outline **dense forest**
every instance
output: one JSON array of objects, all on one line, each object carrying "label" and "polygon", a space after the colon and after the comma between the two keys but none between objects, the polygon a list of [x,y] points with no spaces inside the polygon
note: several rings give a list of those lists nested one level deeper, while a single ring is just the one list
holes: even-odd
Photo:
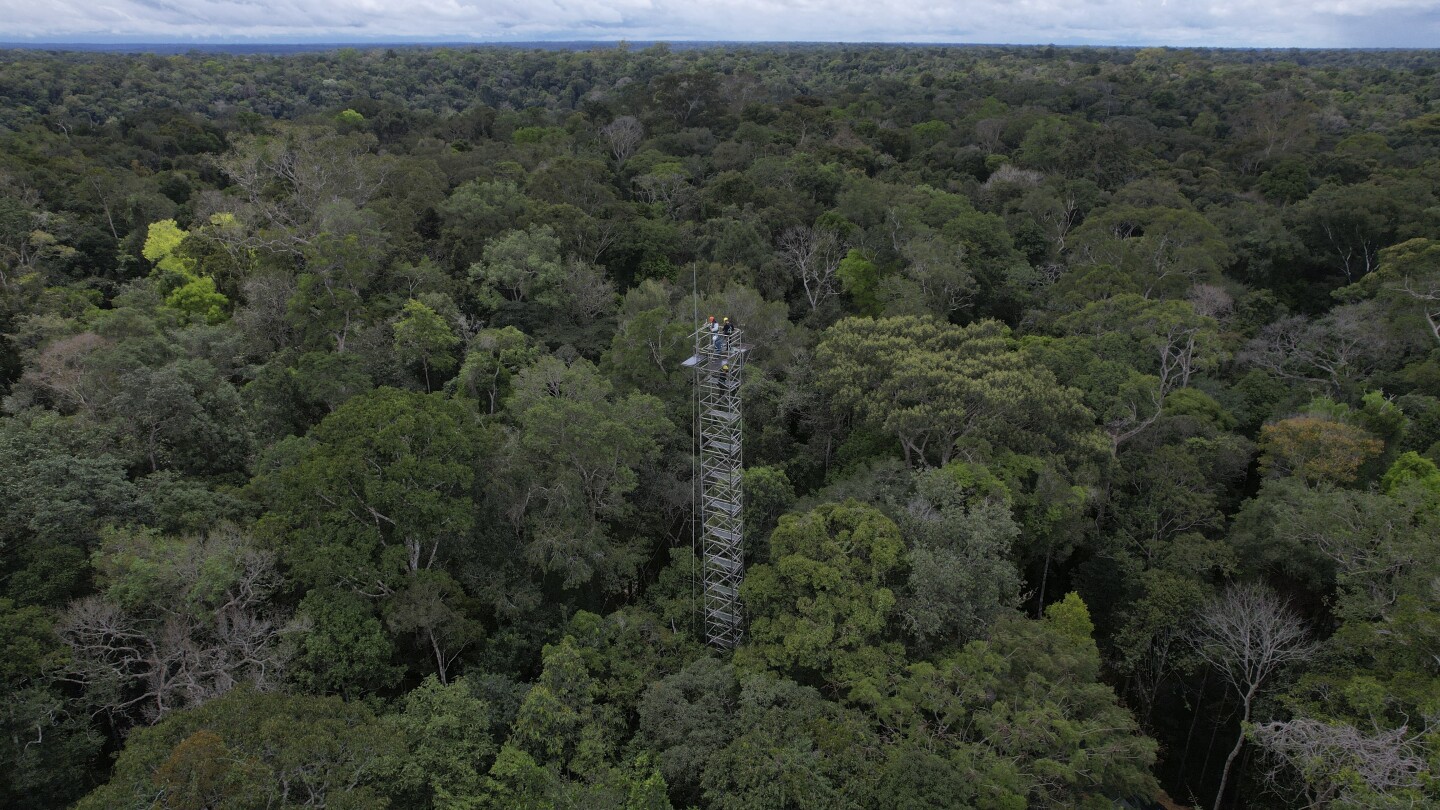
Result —
[{"label": "dense forest", "polygon": [[[587,50],[377,48],[288,55],[0,52],[0,711],[0,805],[16,808],[903,808],[1135,808],[1163,798],[1199,808],[1415,808],[1440,798],[1440,52],[805,46],[636,49],[625,45]],[[731,654],[708,649],[696,621],[692,340],[697,314],[730,316],[745,332],[745,642]]]}]

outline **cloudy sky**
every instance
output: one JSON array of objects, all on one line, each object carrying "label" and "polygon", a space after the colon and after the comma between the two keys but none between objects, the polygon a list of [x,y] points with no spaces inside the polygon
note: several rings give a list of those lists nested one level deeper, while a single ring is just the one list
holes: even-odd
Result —
[{"label": "cloudy sky", "polygon": [[0,41],[144,42],[177,41],[429,41],[642,40],[864,41],[1324,47],[1440,47],[1440,0],[0,0]]}]

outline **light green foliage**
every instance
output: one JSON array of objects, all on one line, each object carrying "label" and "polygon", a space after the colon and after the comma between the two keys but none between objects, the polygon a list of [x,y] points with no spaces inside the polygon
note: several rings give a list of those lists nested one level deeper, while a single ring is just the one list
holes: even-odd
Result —
[{"label": "light green foliage", "polygon": [[1077,593],[1071,592],[1060,601],[1048,606],[1045,612],[1046,619],[1053,628],[1079,643],[1089,640],[1093,641],[1094,627],[1087,606]]},{"label": "light green foliage", "polygon": [[229,299],[217,291],[214,279],[207,276],[188,281],[173,290],[166,298],[166,305],[182,313],[185,320],[189,322],[214,324],[222,322],[227,316],[225,310],[229,303]]},{"label": "light green foliage", "polygon": [[844,290],[850,296],[856,307],[863,314],[875,315],[879,313],[879,303],[877,292],[880,281],[878,266],[860,250],[852,247],[840,262],[837,272]]},{"label": "light green foliage", "polygon": [[151,224],[142,252],[145,258],[154,263],[155,271],[166,306],[178,312],[183,322],[216,324],[226,319],[229,299],[217,290],[214,278],[202,274],[194,260],[181,254],[177,249],[190,234],[179,228],[174,220],[163,220]]},{"label": "light green foliage", "polygon": [[1381,479],[1381,490],[1388,495],[1397,495],[1402,488],[1416,485],[1433,498],[1440,499],[1440,469],[1430,460],[1411,450],[1403,454],[1392,464]]},{"label": "light green foliage", "polygon": [[257,693],[249,690],[238,690],[196,709],[177,713],[153,727],[137,731],[126,742],[109,783],[86,796],[77,807],[87,810],[152,807],[158,794],[174,798],[172,806],[193,808],[300,807],[319,802],[355,810],[388,807],[388,766],[404,752],[404,738],[381,723],[361,703],[346,704],[341,699]]},{"label": "light green foliage", "polygon": [[926,318],[900,317],[875,320],[846,319],[827,330],[816,352],[817,383],[838,410],[853,414],[871,428],[896,436],[909,464],[948,463],[962,440],[1017,451],[1071,451],[1094,447],[1089,416],[1075,391],[1058,385],[1048,370],[1033,364],[1018,350],[1005,327],[992,320],[960,328]]},{"label": "light green foliage", "polygon": [[880,512],[853,500],[842,504],[825,504],[805,514],[783,516],[770,541],[771,564],[752,567],[741,590],[751,620],[750,643],[741,653],[741,658],[789,673],[820,673],[828,683],[847,691],[851,699],[864,702],[874,699],[875,678],[883,676],[888,659],[899,656],[898,645],[884,641],[884,632],[897,600],[891,587],[903,564],[904,545],[897,526]]},{"label": "light green foliage", "polygon": [[174,254],[176,248],[189,234],[179,227],[174,219],[155,222],[150,225],[142,252],[143,257],[155,264],[156,268],[167,272],[186,273],[192,271],[185,259]]}]

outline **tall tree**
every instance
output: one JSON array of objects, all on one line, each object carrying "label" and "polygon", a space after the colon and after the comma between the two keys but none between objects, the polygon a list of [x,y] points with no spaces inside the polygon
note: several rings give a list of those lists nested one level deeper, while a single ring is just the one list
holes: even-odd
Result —
[{"label": "tall tree", "polygon": [[1263,686],[1283,667],[1309,659],[1316,649],[1299,617],[1278,596],[1258,584],[1238,584],[1230,587],[1202,608],[1197,618],[1191,641],[1196,653],[1225,679],[1241,703],[1240,729],[1223,767],[1213,806],[1222,807],[1233,766],[1243,746],[1255,703]]}]

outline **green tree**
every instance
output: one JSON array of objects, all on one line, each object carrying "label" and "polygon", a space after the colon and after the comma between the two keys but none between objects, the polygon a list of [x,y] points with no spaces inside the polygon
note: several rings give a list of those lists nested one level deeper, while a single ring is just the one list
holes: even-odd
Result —
[{"label": "green tree", "polygon": [[354,809],[388,807],[390,767],[404,753],[404,738],[381,723],[362,703],[346,703],[335,697],[292,696],[237,690],[198,708],[173,714],[161,723],[132,733],[118,759],[110,781],[81,800],[79,808],[151,807],[159,795],[174,799],[173,807],[300,807],[328,802]]},{"label": "green tree", "polygon": [[1229,255],[1229,247],[1218,229],[1196,211],[1178,208],[1114,205],[1089,217],[1073,234],[1072,263],[1080,265],[1109,265],[1132,277],[1146,298],[1159,297],[1177,298],[1186,294],[1195,284],[1216,280]]},{"label": "green tree", "polygon": [[372,605],[358,594],[333,588],[317,588],[311,590],[300,603],[297,614],[303,634],[296,640],[293,679],[304,690],[317,694],[337,693],[347,698],[356,699],[368,693],[393,686],[403,673],[403,667],[394,664],[395,646],[388,636]]},{"label": "green tree", "polygon": [[474,518],[475,463],[483,441],[470,413],[462,404],[434,395],[381,388],[345,403],[303,438],[288,440],[276,449],[275,462],[252,483],[252,489],[270,511],[261,522],[300,581],[312,585],[337,585],[370,595],[388,595],[399,589],[407,575],[441,565],[466,546]]},{"label": "green tree", "polygon": [[488,412],[494,414],[512,390],[514,376],[538,357],[539,352],[524,333],[513,327],[480,330],[471,340],[463,362],[456,377],[446,383],[447,391],[476,400],[488,406]]},{"label": "green tree", "polygon": [[412,298],[406,304],[400,315],[392,324],[396,353],[402,361],[412,365],[418,363],[421,367],[427,393],[432,390],[430,373],[432,368],[442,375],[456,368],[456,360],[452,353],[459,340],[448,323],[430,307]]},{"label": "green tree", "polygon": [[7,574],[3,592],[20,604],[58,605],[82,593],[82,584],[88,580],[88,556],[98,543],[100,528],[106,523],[124,521],[141,515],[141,492],[127,476],[125,459],[113,452],[113,434],[82,419],[39,409],[32,409],[0,420],[0,484],[7,496],[0,500],[0,556]]},{"label": "green tree", "polygon": [[489,242],[484,248],[482,261],[469,267],[470,278],[505,300],[518,302],[528,300],[546,281],[562,277],[563,271],[559,240],[549,226],[539,226],[521,230],[512,230]]},{"label": "green tree", "polygon": [[892,587],[903,566],[904,545],[897,526],[880,512],[853,500],[843,504],[825,504],[805,514],[783,516],[770,541],[771,564],[751,567],[741,590],[751,620],[749,644],[739,653],[741,661],[750,661],[803,677],[819,674],[825,682],[846,691],[852,701],[869,702],[875,698],[876,682],[890,659],[901,657],[899,646],[885,640],[885,632],[897,601]]},{"label": "green tree", "polygon": [[911,633],[928,646],[944,643],[961,643],[984,635],[991,622],[1018,607],[1021,582],[1010,556],[1021,529],[1011,517],[1008,494],[1002,484],[980,465],[954,461],[947,467],[922,473],[916,479],[916,494],[900,515],[899,525],[907,546],[908,581],[899,603],[899,612]]},{"label": "green tree", "polygon": [[840,412],[851,414],[864,426],[897,437],[908,464],[948,463],[960,442],[983,443],[1016,451],[1060,452],[1093,449],[1089,415],[1074,391],[1058,384],[1048,370],[1030,363],[1017,348],[1007,329],[994,320],[958,327],[923,318],[903,317],[874,320],[845,319],[828,329],[816,351],[817,384]]},{"label": "green tree", "polygon": [[633,578],[640,561],[640,540],[614,530],[634,508],[628,497],[639,484],[638,470],[655,460],[660,448],[657,440],[671,429],[659,400],[644,393],[615,397],[611,386],[587,360],[579,359],[568,365],[554,356],[541,359],[518,375],[505,410],[514,415],[514,425],[506,431],[493,481],[504,514],[514,531],[525,538],[526,557],[540,572],[557,574],[564,588],[575,588],[591,582],[610,592],[622,590]]},{"label": "green tree", "polygon": [[382,724],[399,732],[405,741],[406,755],[400,759],[396,777],[403,782],[417,786],[423,798],[420,803],[441,807],[457,808],[475,805],[483,790],[484,776],[495,756],[497,747],[488,730],[493,718],[491,706],[478,696],[468,680],[462,677],[444,685],[432,676],[405,695],[401,710],[382,718]]},{"label": "green tree", "polygon": [[[475,551],[476,467],[487,441],[470,408],[442,395],[379,389],[348,401],[314,428],[306,438],[282,441],[251,485],[251,491],[268,509],[259,526],[296,580],[313,589],[311,595],[334,607],[315,628],[314,645],[340,644],[361,658],[359,680],[386,680],[386,654],[362,650],[361,638],[373,638],[376,608],[383,610],[393,632],[412,635],[445,679],[457,654],[479,635],[471,612],[475,607],[445,569]],[[348,659],[327,660],[324,650],[307,654],[312,672],[350,668]],[[326,676],[320,690],[357,682],[350,675]]]},{"label": "green tree", "polygon": [[0,598],[0,688],[9,698],[0,714],[0,765],[5,769],[0,781],[0,798],[8,806],[28,810],[67,804],[80,797],[89,778],[89,761],[98,753],[101,737],[74,702],[68,700],[49,682],[56,670],[65,665],[65,653],[54,632],[53,624],[46,611],[37,607],[19,607],[9,598]]},{"label": "green tree", "polygon": [[1394,313],[1401,316],[1421,314],[1431,338],[1440,342],[1440,241],[1429,239],[1412,239],[1380,250],[1376,270],[1364,276],[1351,290],[1377,298]]}]

